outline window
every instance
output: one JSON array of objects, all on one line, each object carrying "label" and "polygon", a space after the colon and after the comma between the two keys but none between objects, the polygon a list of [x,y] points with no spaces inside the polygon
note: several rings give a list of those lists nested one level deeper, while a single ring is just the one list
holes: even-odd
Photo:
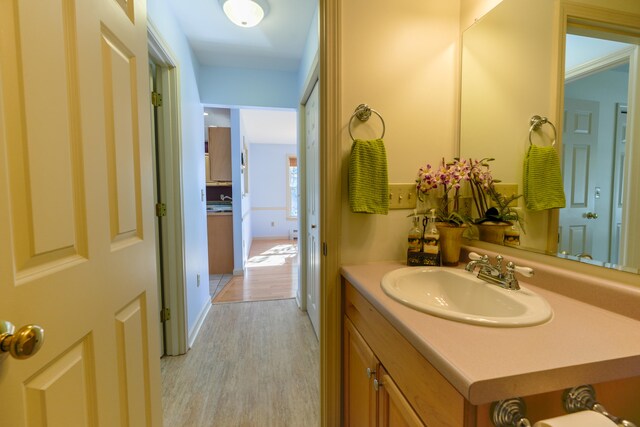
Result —
[{"label": "window", "polygon": [[288,155],[287,158],[287,218],[298,218],[298,177],[297,156]]}]

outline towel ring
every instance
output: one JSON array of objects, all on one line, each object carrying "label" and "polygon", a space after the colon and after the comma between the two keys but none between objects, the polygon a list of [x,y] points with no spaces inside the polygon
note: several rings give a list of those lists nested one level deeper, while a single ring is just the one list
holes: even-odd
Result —
[{"label": "towel ring", "polygon": [[557,133],[556,128],[553,123],[549,121],[547,117],[542,117],[538,115],[534,115],[530,120],[529,139],[530,145],[533,145],[531,138],[531,135],[534,130],[539,130],[544,124],[548,124],[552,127],[554,134],[553,142],[552,143],[552,147],[554,146],[557,138]]},{"label": "towel ring", "polygon": [[362,122],[366,122],[370,117],[372,112],[376,114],[379,118],[382,124],[382,134],[380,137],[381,140],[384,137],[386,128],[385,123],[382,117],[376,110],[372,109],[366,104],[360,104],[355,110],[350,119],[348,128],[349,134],[352,140],[355,141],[355,139],[352,134],[352,124],[354,117],[358,118]]}]

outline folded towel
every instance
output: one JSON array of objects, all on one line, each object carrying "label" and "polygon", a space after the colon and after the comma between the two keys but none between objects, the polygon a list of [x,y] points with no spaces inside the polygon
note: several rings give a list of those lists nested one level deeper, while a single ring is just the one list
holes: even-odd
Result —
[{"label": "folded towel", "polygon": [[386,152],[382,138],[368,141],[362,140],[355,140],[352,145],[349,163],[349,201],[352,212],[361,213],[387,214],[389,203],[387,164]]},{"label": "folded towel", "polygon": [[527,209],[534,211],[556,208],[561,208],[565,207],[565,198],[559,158],[554,146],[540,147],[542,146],[531,145],[524,160],[524,165],[523,190],[525,202]]}]

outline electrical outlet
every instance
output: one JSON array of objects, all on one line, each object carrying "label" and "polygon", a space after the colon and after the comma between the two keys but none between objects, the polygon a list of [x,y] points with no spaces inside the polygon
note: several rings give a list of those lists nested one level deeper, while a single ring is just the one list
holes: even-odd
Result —
[{"label": "electrical outlet", "polygon": [[416,186],[413,182],[409,184],[389,184],[389,209],[416,209]]},{"label": "electrical outlet", "polygon": [[[518,184],[508,183],[494,183],[494,187],[497,192],[507,197],[513,196],[518,194]],[[512,201],[509,205],[511,207],[518,207],[518,199]]]}]

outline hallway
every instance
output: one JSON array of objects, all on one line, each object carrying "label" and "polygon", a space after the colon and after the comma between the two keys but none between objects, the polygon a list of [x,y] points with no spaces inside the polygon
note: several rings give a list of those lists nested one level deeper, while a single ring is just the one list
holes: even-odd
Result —
[{"label": "hallway", "polygon": [[185,356],[165,357],[161,360],[163,410],[165,427],[193,427],[218,426],[222,427],[283,426],[319,426],[319,345],[306,313],[299,311],[293,299],[286,300],[214,305],[211,310],[192,349]]},{"label": "hallway", "polygon": [[[318,426],[320,419],[319,374],[319,344],[306,313],[299,310],[293,297],[297,286],[297,242],[283,241],[259,241],[253,245],[245,277],[234,277],[217,295],[222,295],[225,290],[239,300],[270,297],[275,300],[228,303],[214,303],[192,348],[186,355],[161,359],[163,413],[165,427],[243,427],[264,426],[285,427]],[[221,278],[214,278],[213,290]]]}]

